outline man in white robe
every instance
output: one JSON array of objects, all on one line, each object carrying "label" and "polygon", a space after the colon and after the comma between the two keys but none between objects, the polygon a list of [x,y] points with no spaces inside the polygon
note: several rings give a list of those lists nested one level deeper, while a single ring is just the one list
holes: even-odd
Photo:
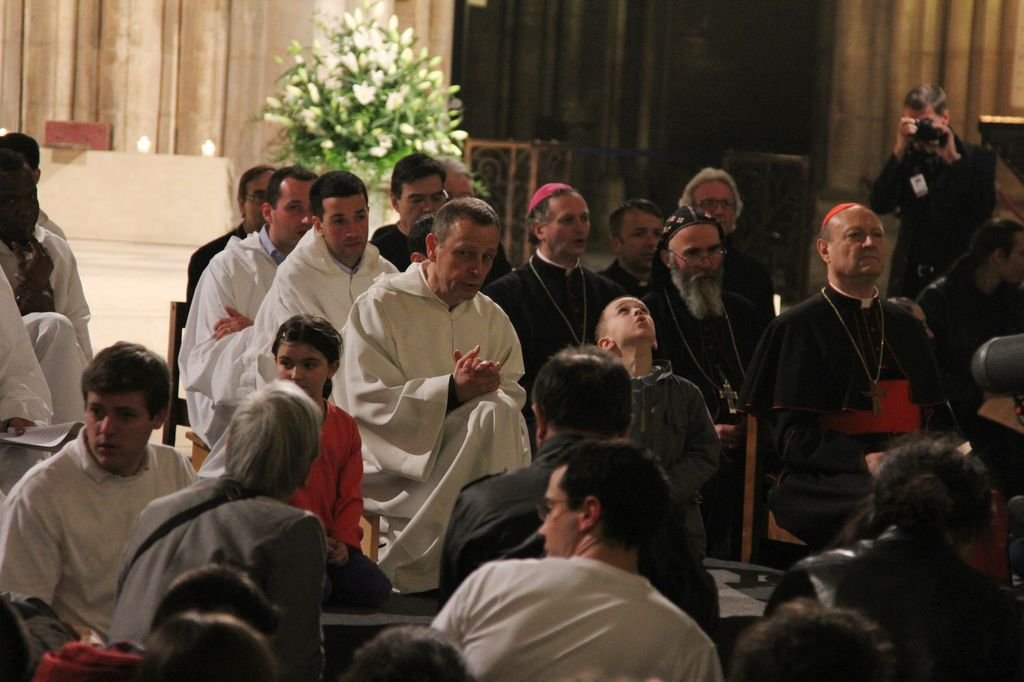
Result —
[{"label": "man in white robe", "polygon": [[521,411],[526,394],[517,382],[523,373],[522,353],[516,333],[505,313],[486,296],[477,295],[498,250],[498,218],[487,204],[475,198],[450,201],[437,213],[432,234],[427,239],[428,260],[412,264],[405,273],[382,278],[355,302],[343,333],[346,402],[342,405],[357,421],[363,441],[365,509],[385,517],[387,542],[378,564],[400,592],[420,592],[438,587],[441,544],[457,493],[466,484],[482,476],[528,465],[529,450]]},{"label": "man in white robe", "polygon": [[82,404],[77,379],[92,353],[88,329],[90,314],[75,261],[67,242],[38,225],[39,207],[33,175],[21,154],[0,148],[0,187],[5,200],[0,206],[0,267],[14,290],[15,300],[50,392],[54,421],[65,422],[81,418]]},{"label": "man in white robe", "polygon": [[[211,379],[212,396],[217,405],[217,414],[229,419],[238,400],[278,377],[271,349],[277,330],[284,321],[297,314],[309,314],[325,318],[339,330],[343,328],[354,300],[369,288],[377,276],[396,272],[394,266],[380,256],[376,248],[368,243],[368,198],[364,183],[355,175],[341,170],[324,173],[313,185],[310,192],[314,229],[307,232],[287,260],[281,265],[245,339],[245,349],[236,362],[219,362]],[[223,471],[223,444],[216,444],[201,468],[201,476],[219,476]],[[337,374],[334,381],[334,403],[341,404],[344,383]]]},{"label": "man in white robe", "polygon": [[[49,424],[51,414],[49,390],[23,325],[18,323],[20,314],[15,303],[13,292],[4,274],[0,270],[0,431],[18,433],[31,426]],[[0,445],[0,493],[8,491],[14,484],[40,457],[41,451],[10,445]]]},{"label": "man in white robe", "polygon": [[253,320],[275,277],[279,266],[313,224],[308,194],[317,175],[301,167],[288,166],[274,172],[268,185],[267,199],[262,208],[265,224],[262,229],[250,234],[243,240],[233,238],[226,249],[212,259],[199,281],[190,310],[178,358],[181,382],[184,387],[191,429],[212,446],[226,430],[231,414],[215,410],[214,397],[217,390],[215,375],[219,364],[231,365],[241,357],[247,347]]}]

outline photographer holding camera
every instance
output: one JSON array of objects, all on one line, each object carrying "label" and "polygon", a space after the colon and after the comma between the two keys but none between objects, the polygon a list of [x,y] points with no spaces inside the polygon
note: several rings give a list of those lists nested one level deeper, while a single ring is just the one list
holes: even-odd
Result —
[{"label": "photographer holding camera", "polygon": [[966,142],[956,136],[949,125],[950,116],[945,92],[938,85],[922,84],[911,89],[906,96],[893,152],[872,188],[870,203],[871,209],[882,215],[899,209],[900,225],[891,265],[888,296],[900,295],[915,298],[926,285],[944,273],[956,258],[966,251],[973,231],[991,215],[995,202],[995,154],[991,151]]}]

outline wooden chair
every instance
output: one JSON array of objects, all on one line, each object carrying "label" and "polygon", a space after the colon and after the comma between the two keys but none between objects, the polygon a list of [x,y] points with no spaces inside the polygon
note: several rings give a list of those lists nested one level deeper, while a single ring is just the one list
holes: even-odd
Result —
[{"label": "wooden chair", "polygon": [[768,507],[764,487],[765,476],[758,458],[758,421],[754,415],[748,415],[747,420],[744,492],[741,544],[741,562],[751,563],[757,559],[758,542],[763,539],[798,545],[806,544],[784,529],[777,525],[774,516]]},{"label": "wooden chair", "polygon": [[[178,301],[170,301],[168,349],[167,361],[171,378],[171,400],[166,421],[164,425],[162,439],[164,445],[175,446],[177,426],[190,426],[186,401],[179,396],[180,378],[178,363],[178,356],[189,307],[187,303]],[[192,443],[191,464],[197,472],[210,451],[209,446],[194,432],[188,431],[185,436]]]},{"label": "wooden chair", "polygon": [[360,526],[363,532],[361,543],[361,549],[364,555],[371,559],[372,561],[377,562],[379,554],[380,536],[380,516],[376,514],[364,510],[363,514],[360,520]]}]

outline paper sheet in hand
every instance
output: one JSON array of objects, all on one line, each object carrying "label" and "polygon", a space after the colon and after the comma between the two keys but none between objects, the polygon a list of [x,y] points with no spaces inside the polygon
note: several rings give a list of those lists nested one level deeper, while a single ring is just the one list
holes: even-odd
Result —
[{"label": "paper sheet in hand", "polygon": [[62,424],[34,427],[27,428],[22,436],[16,436],[14,432],[0,433],[0,443],[14,444],[26,447],[45,449],[52,449],[58,447],[77,436],[78,432],[83,427],[83,422],[70,422]]}]

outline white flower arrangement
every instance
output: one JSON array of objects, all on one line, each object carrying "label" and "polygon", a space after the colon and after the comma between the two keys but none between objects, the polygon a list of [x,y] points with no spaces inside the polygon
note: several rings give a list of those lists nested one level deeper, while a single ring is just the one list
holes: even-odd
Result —
[{"label": "white flower arrangement", "polygon": [[458,128],[462,114],[452,106],[452,97],[459,89],[458,85],[444,86],[444,75],[436,69],[441,57],[431,57],[425,47],[416,52],[412,28],[399,33],[397,16],[392,15],[385,26],[376,21],[373,2],[364,3],[365,12],[358,8],[333,24],[316,21],[329,42],[325,48],[316,39],[308,50],[293,40],[288,50],[295,63],[279,78],[283,87],[276,96],[267,97],[262,119],[281,125],[281,141],[275,153],[279,160],[289,159],[317,170],[344,169],[359,175],[367,184],[382,182],[399,159],[413,152],[461,157],[461,146],[469,134]]}]

